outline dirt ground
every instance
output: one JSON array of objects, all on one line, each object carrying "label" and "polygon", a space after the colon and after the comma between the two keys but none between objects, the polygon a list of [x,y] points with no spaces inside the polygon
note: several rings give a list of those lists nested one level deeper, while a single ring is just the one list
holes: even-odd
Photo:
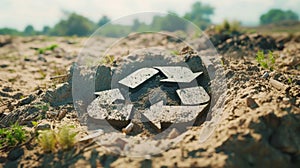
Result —
[{"label": "dirt ground", "polygon": [[[18,37],[0,36],[0,124],[2,128],[8,127],[10,123],[19,122],[29,133],[25,142],[14,147],[0,147],[0,167],[142,167],[300,167],[300,35],[292,36],[284,33],[267,36],[256,34],[242,34],[225,37],[208,33],[222,58],[223,73],[227,80],[227,93],[220,96],[224,103],[223,113],[219,124],[213,126],[214,132],[205,142],[200,143],[200,134],[203,130],[203,125],[190,127],[183,134],[183,139],[178,143],[167,150],[157,155],[139,158],[133,157],[120,156],[92,141],[77,142],[71,150],[63,151],[58,149],[52,153],[45,153],[37,143],[35,136],[36,126],[31,125],[31,121],[37,121],[40,126],[50,125],[52,127],[57,127],[66,123],[75,125],[79,132],[78,139],[87,135],[86,127],[80,123],[71,101],[51,104],[52,99],[46,99],[47,93],[58,93],[58,88],[62,88],[61,84],[71,80],[68,74],[72,63],[76,61],[77,57],[87,38],[67,37]],[[174,41],[167,39],[160,39],[147,35],[127,40],[124,45],[113,52],[114,55],[125,55],[129,53],[133,46],[150,44],[171,48],[177,45]],[[271,49],[276,57],[273,72],[261,67],[255,59],[255,55],[258,49],[266,50]],[[63,87],[66,93],[54,99],[72,99],[71,88]],[[50,104],[46,110],[35,108],[38,103],[48,103],[49,100]],[[39,49],[54,45],[58,46],[53,50],[49,50],[39,53]],[[103,48],[98,50],[104,50],[106,41],[113,40],[103,38]],[[262,77],[267,71],[269,75],[266,78]]]}]

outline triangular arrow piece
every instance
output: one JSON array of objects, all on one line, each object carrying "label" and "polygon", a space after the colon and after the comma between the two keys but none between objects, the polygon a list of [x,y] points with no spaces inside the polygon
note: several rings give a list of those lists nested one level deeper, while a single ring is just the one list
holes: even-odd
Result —
[{"label": "triangular arrow piece", "polygon": [[195,79],[200,75],[203,73],[201,72],[199,72],[193,73],[189,68],[180,66],[156,66],[158,67],[153,67],[161,71],[167,78],[167,79],[160,80],[163,82],[172,82],[185,83],[189,83]]}]

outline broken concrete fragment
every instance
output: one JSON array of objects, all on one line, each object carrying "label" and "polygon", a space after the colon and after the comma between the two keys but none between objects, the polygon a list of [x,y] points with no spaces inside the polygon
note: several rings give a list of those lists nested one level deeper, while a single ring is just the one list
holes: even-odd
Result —
[{"label": "broken concrete fragment", "polygon": [[197,104],[207,103],[210,99],[209,95],[207,93],[204,89],[203,87],[199,86],[195,87],[180,89],[176,90],[177,93],[181,100],[183,104],[188,105],[199,105]]},{"label": "broken concrete fragment", "polygon": [[107,110],[106,109],[101,107],[101,98],[99,97],[97,98],[91,102],[91,103],[87,108],[87,112],[90,117],[97,119],[105,119],[106,116],[105,115],[107,114]]},{"label": "broken concrete fragment", "polygon": [[126,77],[119,81],[119,83],[124,85],[133,89],[135,88],[146,81],[159,72],[158,70],[151,68],[141,68],[143,69],[138,69],[138,70],[132,73]]},{"label": "broken concrete fragment", "polygon": [[124,100],[124,98],[119,89],[114,89],[110,90],[103,91],[97,92],[95,92],[95,95],[98,95],[99,100],[97,100],[101,103],[99,104],[111,104],[117,100]]},{"label": "broken concrete fragment", "polygon": [[105,120],[103,119],[112,120],[118,120],[122,121],[127,120],[127,119],[130,114],[132,110],[133,106],[132,104],[125,104],[127,105],[121,104],[102,104],[103,102],[101,98],[99,97],[98,97],[88,106],[87,111],[89,116],[95,119],[100,119]]},{"label": "broken concrete fragment", "polygon": [[42,101],[49,102],[51,106],[58,106],[70,103],[73,103],[72,92],[72,84],[66,82],[66,83],[61,84],[56,87],[58,88],[54,90],[52,89],[47,90],[42,100]]},{"label": "broken concrete fragment", "polygon": [[278,90],[286,90],[290,87],[276,80],[272,79],[270,79],[270,84]]},{"label": "broken concrete fragment", "polygon": [[130,123],[124,128],[122,130],[123,133],[126,134],[130,133],[132,131],[134,124],[132,122]]},{"label": "broken concrete fragment", "polygon": [[109,115],[108,113],[106,119],[111,120],[117,120],[122,121],[127,120],[128,116],[130,115],[132,110],[133,110],[133,104],[124,104],[126,105],[120,104],[116,104],[118,105],[113,105],[108,109]]},{"label": "broken concrete fragment", "polygon": [[145,110],[143,114],[144,115],[146,116],[148,120],[152,122],[158,129],[161,129],[161,125],[160,123],[161,119],[160,117],[163,112],[163,101],[161,101],[157,103],[151,106],[150,105],[150,109]]},{"label": "broken concrete fragment", "polygon": [[160,80],[163,82],[170,82],[185,83],[189,83],[195,79],[200,75],[203,73],[201,72],[199,72],[193,73],[190,69],[186,67],[176,66],[158,66],[153,68],[159,69],[166,77],[167,75],[167,79]]},{"label": "broken concrete fragment", "polygon": [[195,106],[167,106],[163,105],[163,101],[161,101],[151,106],[149,110],[145,110],[143,114],[159,129],[161,129],[161,122],[177,123],[188,122],[193,121],[205,108],[208,104]]},{"label": "broken concrete fragment", "polygon": [[178,123],[187,122],[193,121],[198,115],[198,114],[202,112],[208,104],[203,104],[205,105],[191,106],[163,106],[163,113],[161,117],[162,118],[161,121],[164,122]]},{"label": "broken concrete fragment", "polygon": [[28,104],[29,104],[36,99],[36,96],[32,94],[27,97],[20,100],[19,105],[22,106]]},{"label": "broken concrete fragment", "polygon": [[110,67],[102,66],[98,66],[96,71],[95,80],[95,91],[100,91],[112,89],[111,88],[112,74],[111,69]]}]

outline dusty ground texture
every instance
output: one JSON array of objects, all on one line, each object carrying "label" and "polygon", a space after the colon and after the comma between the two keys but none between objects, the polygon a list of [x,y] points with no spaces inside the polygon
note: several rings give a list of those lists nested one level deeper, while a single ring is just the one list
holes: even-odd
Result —
[{"label": "dusty ground texture", "polygon": [[[29,132],[27,141],[14,147],[1,147],[0,162],[0,167],[102,167],[299,167],[300,161],[300,36],[296,35],[292,36],[284,34],[275,34],[271,36],[238,34],[224,37],[220,35],[211,35],[212,41],[222,55],[222,60],[225,71],[221,72],[226,76],[228,93],[221,96],[225,103],[220,124],[211,127],[216,130],[205,143],[200,143],[200,133],[203,129],[203,125],[188,128],[180,142],[161,154],[144,158],[134,158],[115,155],[105,147],[91,141],[78,142],[72,150],[63,151],[58,148],[54,153],[44,153],[38,144],[34,132],[38,128],[32,125],[32,121],[37,121],[40,127],[58,127],[66,123],[75,125],[79,132],[78,138],[86,136],[86,127],[80,124],[77,114],[72,105],[69,70],[86,39],[82,38],[28,37],[27,38],[0,36],[0,127],[8,127],[11,123],[18,122]],[[177,46],[176,42],[166,38],[157,38],[147,35],[127,39],[123,46],[113,51],[111,55],[127,55],[130,51],[130,46],[146,45],[151,47],[150,41],[153,45],[172,47]],[[271,49],[277,56],[273,72],[260,67],[254,58],[258,49],[266,50]],[[39,48],[44,48],[53,44],[59,45],[53,51],[49,50],[42,54],[37,53]],[[269,72],[269,77],[261,78],[265,72]],[[47,94],[57,95],[57,97],[48,98]],[[230,51],[237,51],[231,56]],[[103,39],[103,45],[108,39]],[[41,108],[40,104],[48,107]],[[275,84],[273,80],[280,82]]]}]

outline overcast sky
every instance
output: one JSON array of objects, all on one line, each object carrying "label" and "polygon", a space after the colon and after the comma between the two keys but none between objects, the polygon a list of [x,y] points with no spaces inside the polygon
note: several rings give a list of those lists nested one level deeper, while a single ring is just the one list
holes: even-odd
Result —
[{"label": "overcast sky", "polygon": [[[62,18],[64,10],[81,14],[96,22],[104,14],[108,16],[112,19],[116,19],[126,15],[133,14],[138,12],[153,11],[161,12],[174,11],[182,16],[185,13],[190,10],[191,5],[198,0],[195,0],[147,0],[97,0],[0,0],[0,27],[10,27],[22,30],[29,24],[32,24],[36,29],[40,30],[45,25],[52,26]],[[246,25],[254,25],[259,23],[259,16],[267,11],[271,8],[290,9],[296,12],[300,15],[300,0],[200,0],[204,3],[209,4],[215,8],[215,13],[211,20],[217,24],[226,18],[230,20],[239,20]]]}]

